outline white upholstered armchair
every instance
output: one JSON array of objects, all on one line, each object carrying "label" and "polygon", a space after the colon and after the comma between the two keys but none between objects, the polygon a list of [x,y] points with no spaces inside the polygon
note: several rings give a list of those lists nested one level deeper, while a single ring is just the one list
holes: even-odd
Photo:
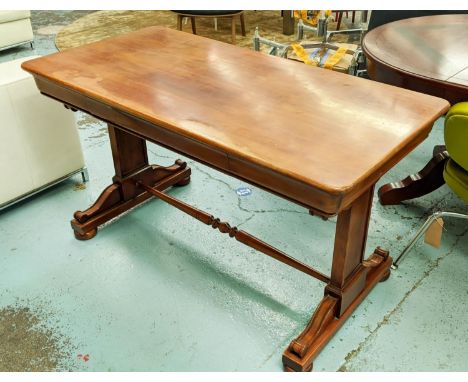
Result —
[{"label": "white upholstered armchair", "polygon": [[0,50],[28,43],[33,47],[33,34],[30,17],[31,16],[30,11],[0,11]]},{"label": "white upholstered armchair", "polygon": [[2,179],[0,190],[0,210],[35,193],[59,182],[81,171],[84,182],[88,179],[80,141],[75,120],[74,113],[66,109],[60,104],[41,94],[36,87],[33,77],[28,73],[21,69],[21,63],[34,57],[27,57],[0,64],[0,172]]}]

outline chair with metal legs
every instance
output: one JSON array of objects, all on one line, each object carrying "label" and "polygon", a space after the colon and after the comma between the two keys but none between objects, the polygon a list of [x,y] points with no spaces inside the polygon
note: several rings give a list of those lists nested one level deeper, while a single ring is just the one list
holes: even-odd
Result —
[{"label": "chair with metal legs", "polygon": [[[281,43],[261,37],[257,26],[253,40],[253,47],[255,51],[261,51],[261,44],[271,47],[268,54],[286,58],[292,58],[316,66],[323,67],[331,69],[340,61],[340,57],[347,55],[351,57],[348,67],[341,68],[341,70],[353,75],[359,75],[360,62],[361,64],[364,58],[361,48],[356,45],[353,49],[346,44],[338,45],[331,42],[332,37],[337,34],[346,34],[359,33],[362,38],[364,30],[362,28],[336,31],[328,31],[329,16],[327,15],[327,11],[319,11],[315,16],[315,26],[309,26],[304,24],[303,20],[306,16],[299,17],[296,40],[298,41],[302,40],[304,36],[304,31],[312,32],[318,37],[322,37],[322,41],[302,43]],[[298,48],[299,54],[296,53]],[[294,52],[293,56],[290,52]]]},{"label": "chair with metal legs", "polygon": [[182,31],[182,21],[184,17],[190,18],[192,30],[192,34],[197,34],[196,29],[196,17],[203,17],[214,18],[215,22],[215,28],[217,31],[217,18],[231,18],[231,34],[232,44],[236,44],[236,26],[235,17],[239,16],[241,24],[241,30],[242,36],[246,36],[244,13],[244,10],[173,10],[177,15],[177,29]]},{"label": "chair with metal legs", "polygon": [[[463,102],[455,105],[450,109],[445,118],[444,133],[446,148],[450,156],[446,161],[443,174],[444,179],[446,183],[464,202],[468,204],[468,102]],[[468,214],[464,214],[453,212],[447,212],[441,211],[433,214],[429,217],[414,237],[394,262],[392,267],[396,269],[403,258],[413,247],[417,241],[427,230],[431,224],[439,218],[446,217],[452,217],[468,220]]]}]

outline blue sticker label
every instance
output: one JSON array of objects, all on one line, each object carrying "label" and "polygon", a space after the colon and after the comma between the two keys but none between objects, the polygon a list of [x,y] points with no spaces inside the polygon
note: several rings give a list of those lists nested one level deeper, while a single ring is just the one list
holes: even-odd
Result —
[{"label": "blue sticker label", "polygon": [[249,188],[245,187],[241,187],[236,190],[237,195],[242,196],[247,196],[251,194],[252,192],[253,191]]}]

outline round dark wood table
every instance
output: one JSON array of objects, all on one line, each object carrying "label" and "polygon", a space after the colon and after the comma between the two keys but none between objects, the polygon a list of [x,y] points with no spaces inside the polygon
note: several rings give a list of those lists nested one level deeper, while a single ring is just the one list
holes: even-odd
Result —
[{"label": "round dark wood table", "polygon": [[[444,98],[452,104],[468,100],[468,14],[454,14],[409,18],[382,25],[368,32],[363,40],[362,47],[367,59],[368,76],[373,80]],[[443,146],[436,146],[431,160],[422,170],[400,181],[387,184],[381,187],[378,192],[381,204],[397,204],[404,200],[415,198],[431,192],[444,184],[442,173],[448,154]]]}]

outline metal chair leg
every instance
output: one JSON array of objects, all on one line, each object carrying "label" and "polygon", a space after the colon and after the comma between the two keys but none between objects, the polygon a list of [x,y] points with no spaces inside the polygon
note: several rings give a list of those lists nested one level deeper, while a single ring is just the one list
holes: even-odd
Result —
[{"label": "metal chair leg", "polygon": [[82,179],[83,183],[85,183],[89,181],[89,175],[88,170],[85,166],[81,171]]},{"label": "metal chair leg", "polygon": [[453,217],[465,219],[468,219],[468,215],[450,212],[439,211],[441,212],[436,212],[430,216],[428,218],[418,231],[417,233],[392,264],[392,269],[397,269],[400,263],[403,258],[413,247],[417,241],[426,231],[429,227],[436,219],[444,217]]}]

